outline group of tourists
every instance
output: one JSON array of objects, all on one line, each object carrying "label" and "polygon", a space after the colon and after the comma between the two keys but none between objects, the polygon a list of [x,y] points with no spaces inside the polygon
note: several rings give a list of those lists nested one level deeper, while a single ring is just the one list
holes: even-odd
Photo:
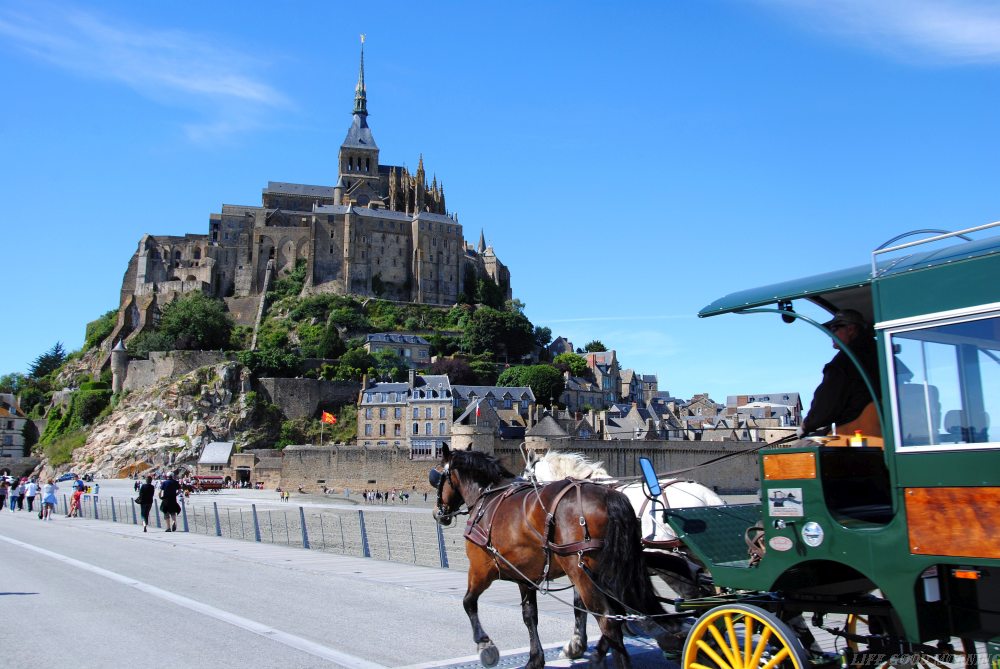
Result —
[{"label": "group of tourists", "polygon": [[409,493],[396,489],[391,489],[387,491],[369,490],[367,489],[362,492],[362,499],[367,503],[379,504],[400,503],[407,504],[409,501]]},{"label": "group of tourists", "polygon": [[35,501],[38,500],[38,517],[42,520],[51,520],[57,501],[58,487],[53,479],[48,479],[46,483],[40,484],[38,479],[34,477],[23,477],[19,479],[11,479],[7,477],[0,477],[0,511],[9,507],[10,512],[24,511],[27,504],[27,512],[35,512]]}]

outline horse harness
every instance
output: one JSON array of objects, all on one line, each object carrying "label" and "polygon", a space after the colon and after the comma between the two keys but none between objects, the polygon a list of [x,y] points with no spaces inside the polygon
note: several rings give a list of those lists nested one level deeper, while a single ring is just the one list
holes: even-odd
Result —
[{"label": "horse harness", "polygon": [[[470,542],[485,549],[493,555],[499,572],[499,559],[503,558],[492,542],[492,532],[497,513],[504,501],[517,494],[535,492],[535,498],[546,513],[544,534],[527,522],[530,494],[522,494],[522,512],[526,525],[540,540],[545,559],[541,582],[548,581],[552,554],[563,557],[577,554],[582,562],[583,553],[600,549],[604,543],[603,539],[591,537],[586,518],[583,514],[582,485],[600,485],[595,483],[573,479],[564,480],[550,483],[543,487],[562,486],[550,503],[550,508],[546,508],[536,484],[525,481],[518,481],[496,489],[491,487],[484,490],[471,509],[464,536]],[[575,490],[577,507],[580,511],[578,522],[583,534],[582,539],[562,544],[554,543],[556,528],[556,513],[561,502]]]}]

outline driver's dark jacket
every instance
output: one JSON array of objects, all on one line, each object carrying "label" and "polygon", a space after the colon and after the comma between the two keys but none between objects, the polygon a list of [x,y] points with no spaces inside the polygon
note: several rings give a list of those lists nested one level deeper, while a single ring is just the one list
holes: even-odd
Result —
[{"label": "driver's dark jacket", "polygon": [[[843,351],[839,351],[835,357],[823,368],[823,380],[815,391],[809,412],[803,422],[804,433],[808,434],[835,423],[841,425],[857,418],[872,398],[856,366]],[[853,342],[850,348],[865,370],[877,395],[874,401],[879,401],[881,392],[878,366],[877,349],[874,339],[862,337]]]}]

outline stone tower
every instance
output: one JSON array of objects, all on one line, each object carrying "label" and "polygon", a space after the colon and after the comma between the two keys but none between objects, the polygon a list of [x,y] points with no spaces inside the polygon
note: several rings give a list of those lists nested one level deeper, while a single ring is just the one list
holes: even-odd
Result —
[{"label": "stone tower", "polygon": [[112,389],[113,393],[121,393],[127,373],[128,353],[124,346],[123,341],[119,339],[118,343],[111,352],[110,360],[110,364],[113,376],[112,381]]}]

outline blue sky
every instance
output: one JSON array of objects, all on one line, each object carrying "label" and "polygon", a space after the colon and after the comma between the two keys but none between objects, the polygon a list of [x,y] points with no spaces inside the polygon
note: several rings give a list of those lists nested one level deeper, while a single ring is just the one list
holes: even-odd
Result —
[{"label": "blue sky", "polygon": [[71,350],[82,345],[85,323],[115,306],[127,262],[142,234],[202,233],[222,204],[257,204],[267,180],[333,185],[336,155],[350,122],[360,33],[366,33],[366,77],[371,124],[384,162],[415,167],[419,156],[445,186],[448,203],[475,242],[481,227],[513,274],[513,289],[532,321],[581,345],[595,338],[616,349],[623,365],[660,376],[660,387],[679,396],[798,391],[808,400],[832,351],[828,342],[806,325],[787,326],[765,315],[696,319],[698,309],[728,292],[868,262],[870,250],[899,233],[923,227],[958,229],[999,219],[1000,8],[989,2],[908,0],[793,0],[603,3],[260,3],[0,2],[0,129],[4,305],[0,336],[0,373],[25,370],[32,359],[60,339]]}]

